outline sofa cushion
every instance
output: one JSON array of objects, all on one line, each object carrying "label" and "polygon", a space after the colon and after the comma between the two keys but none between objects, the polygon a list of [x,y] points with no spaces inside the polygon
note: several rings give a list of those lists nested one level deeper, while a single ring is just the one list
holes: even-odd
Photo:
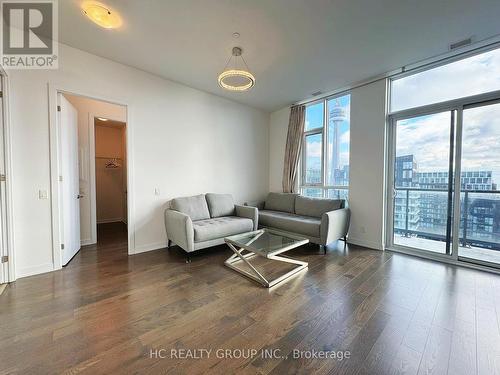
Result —
[{"label": "sofa cushion", "polygon": [[187,215],[191,218],[192,221],[206,219],[210,218],[208,207],[204,194],[195,196],[185,197],[176,198],[171,201],[171,208]]},{"label": "sofa cushion", "polygon": [[321,218],[324,213],[342,208],[344,200],[338,199],[332,199],[312,198],[301,196],[297,196],[295,203],[295,213],[299,215]]},{"label": "sofa cushion", "polygon": [[281,211],[284,212],[294,213],[295,207],[295,200],[298,194],[290,193],[275,193],[271,192],[273,193],[269,193],[265,202],[265,207],[264,205],[265,210]]},{"label": "sofa cushion", "polygon": [[246,218],[241,218],[233,216],[224,216],[226,217],[212,218],[193,222],[194,236],[195,242],[207,241],[241,233],[253,231],[253,220]]},{"label": "sofa cushion", "polygon": [[226,216],[234,216],[235,207],[232,195],[230,194],[223,194],[207,193],[206,198],[208,205],[209,210],[211,218]]},{"label": "sofa cushion", "polygon": [[279,229],[290,232],[317,238],[320,238],[320,228],[321,220],[317,218],[304,216],[276,211],[263,210],[259,212],[259,224],[263,226]]}]

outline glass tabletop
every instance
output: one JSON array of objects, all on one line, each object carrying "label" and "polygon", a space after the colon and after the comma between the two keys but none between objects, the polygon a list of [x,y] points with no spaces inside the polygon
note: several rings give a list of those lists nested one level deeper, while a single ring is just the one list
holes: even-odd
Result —
[{"label": "glass tabletop", "polygon": [[231,236],[225,238],[226,242],[255,253],[265,257],[272,256],[302,245],[308,243],[308,239],[290,234],[268,229],[262,229],[257,231]]}]

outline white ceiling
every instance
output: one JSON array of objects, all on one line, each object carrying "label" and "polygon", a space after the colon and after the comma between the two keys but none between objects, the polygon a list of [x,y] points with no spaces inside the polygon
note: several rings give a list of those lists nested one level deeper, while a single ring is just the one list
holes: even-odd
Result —
[{"label": "white ceiling", "polygon": [[[471,36],[477,41],[500,34],[500,1],[494,0],[170,0],[102,0],[108,5],[120,12],[124,20],[124,26],[118,30],[103,30],[82,15],[80,8],[81,0],[59,0],[60,40],[66,44],[158,75],[209,92],[268,111],[279,109],[296,101],[305,99],[318,90],[328,92],[420,60],[446,52],[449,44]],[[219,88],[216,77],[222,71],[234,45],[244,48],[244,57],[256,79],[256,86],[247,93],[230,93]],[[236,31],[242,35],[236,41],[231,35]]]}]

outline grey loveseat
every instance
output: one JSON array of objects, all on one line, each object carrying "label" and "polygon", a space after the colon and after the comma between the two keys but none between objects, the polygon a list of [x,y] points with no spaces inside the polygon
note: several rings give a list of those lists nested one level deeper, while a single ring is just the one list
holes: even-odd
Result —
[{"label": "grey loveseat", "polygon": [[195,196],[176,198],[171,201],[170,208],[165,211],[165,223],[168,241],[168,248],[172,242],[187,252],[187,262],[191,261],[189,255],[193,251],[225,243],[223,237],[256,230],[258,225],[258,213],[257,208],[245,206],[235,205],[232,196],[228,194],[215,194],[210,193]]},{"label": "grey loveseat", "polygon": [[350,220],[350,212],[346,200],[336,199],[325,199],[305,197],[297,194],[283,193],[269,193],[265,202],[259,205],[259,225],[262,227],[267,227],[300,235],[307,238],[313,243],[319,244],[321,247],[341,238],[345,240],[348,232]]}]

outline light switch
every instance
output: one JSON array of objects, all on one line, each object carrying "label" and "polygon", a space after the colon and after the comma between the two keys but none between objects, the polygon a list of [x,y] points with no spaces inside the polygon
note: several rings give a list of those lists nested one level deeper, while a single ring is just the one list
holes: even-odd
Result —
[{"label": "light switch", "polygon": [[39,199],[48,199],[48,194],[47,190],[39,190]]},{"label": "light switch", "polygon": [[155,195],[158,196],[160,195],[160,189],[159,188],[155,188],[154,191]]}]

